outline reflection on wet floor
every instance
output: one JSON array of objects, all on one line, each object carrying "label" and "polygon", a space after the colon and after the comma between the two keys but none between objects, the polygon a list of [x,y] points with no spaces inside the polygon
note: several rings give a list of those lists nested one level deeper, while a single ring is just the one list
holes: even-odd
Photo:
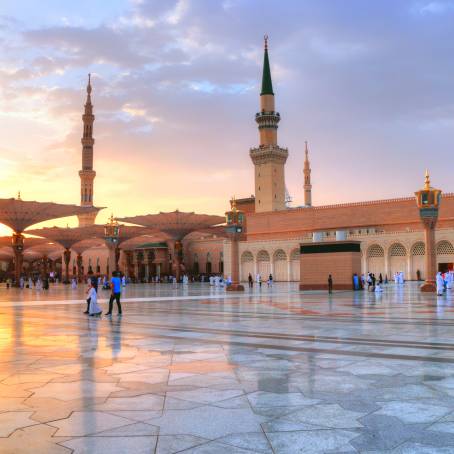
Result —
[{"label": "reflection on wet floor", "polygon": [[[452,294],[441,297],[420,293],[416,284],[409,283],[400,288],[391,283],[381,295],[364,292],[335,292],[332,296],[322,292],[298,292],[296,284],[280,284],[235,295],[204,285],[131,285],[123,291],[124,317],[93,319],[83,315],[84,289],[56,286],[45,292],[0,288],[0,453],[9,453],[274,453],[356,453],[454,453],[454,310]],[[101,304],[105,309],[108,293],[101,293]]]}]

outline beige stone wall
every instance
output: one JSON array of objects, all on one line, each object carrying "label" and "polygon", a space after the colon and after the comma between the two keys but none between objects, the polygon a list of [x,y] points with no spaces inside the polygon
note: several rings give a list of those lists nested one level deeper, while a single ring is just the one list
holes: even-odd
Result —
[{"label": "beige stone wall", "polygon": [[359,252],[339,252],[333,253],[301,254],[300,267],[301,267],[300,278],[300,290],[315,290],[328,289],[328,277],[331,273],[333,282],[333,289],[346,290],[351,290],[353,286],[352,281],[352,277],[354,273],[361,274],[361,256]]},{"label": "beige stone wall", "polygon": [[[107,247],[103,246],[89,249],[82,254],[83,264],[85,273],[89,271],[90,262],[94,273],[96,273],[96,268],[98,262],[101,269],[100,273],[103,275],[107,273],[107,267],[108,259],[109,255]],[[72,250],[71,253],[71,257],[69,267],[70,275],[74,274],[73,273],[73,267],[77,265],[77,253]],[[62,257],[62,263],[64,263],[63,255]]]},{"label": "beige stone wall", "polygon": [[285,184],[284,165],[276,162],[266,162],[268,163],[256,164],[255,167],[255,183],[256,211],[259,212],[267,212],[285,209]]},{"label": "beige stone wall", "polygon": [[[424,278],[425,274],[424,263],[424,255],[420,255],[421,251],[420,245],[424,240],[423,231],[370,233],[346,235],[348,239],[361,241],[361,273],[370,271],[376,274],[382,273],[384,278],[387,273],[391,277],[392,268],[398,268],[405,273],[406,279],[415,280],[418,268]],[[312,235],[308,234],[291,239],[248,241],[241,241],[239,246],[240,266],[240,279],[245,281],[249,272],[255,276],[259,270],[269,269],[272,274],[280,280],[298,282],[300,277],[299,248],[300,243],[312,242]],[[454,229],[449,229],[437,229],[436,234],[436,241],[438,246],[444,240],[454,247]],[[437,254],[437,263],[454,263],[454,254]],[[377,250],[376,246],[382,249],[383,253],[381,257],[370,253]],[[405,255],[394,255],[402,252],[402,248],[396,245],[402,245],[405,251]],[[448,245],[441,252],[445,252],[450,250]],[[226,265],[224,273],[229,273],[229,269]]]},{"label": "beige stone wall", "polygon": [[185,244],[185,264],[189,271],[193,270],[195,260],[197,259],[199,266],[199,273],[206,273],[207,268],[208,257],[211,262],[211,273],[220,273],[220,262],[223,260],[225,264],[224,243],[224,238],[208,238],[210,239],[194,240]]},{"label": "beige stone wall", "polygon": [[[299,208],[274,212],[257,212],[248,214],[248,228],[247,235],[249,240],[285,238],[294,238],[311,232],[315,230],[365,228],[372,226],[379,226],[383,231],[391,232],[421,229],[421,222],[414,197],[396,199],[306,208]],[[438,224],[439,229],[454,228],[454,194],[443,194]]]}]

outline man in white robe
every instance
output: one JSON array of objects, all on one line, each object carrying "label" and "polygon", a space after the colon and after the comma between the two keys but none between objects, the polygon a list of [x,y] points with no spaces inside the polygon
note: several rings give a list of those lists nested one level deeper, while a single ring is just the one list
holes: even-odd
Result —
[{"label": "man in white robe", "polygon": [[441,272],[438,272],[436,276],[436,286],[437,296],[442,296],[444,291],[444,281]]},{"label": "man in white robe", "polygon": [[450,289],[452,288],[453,282],[453,275],[452,271],[449,271],[447,274],[447,288]]}]

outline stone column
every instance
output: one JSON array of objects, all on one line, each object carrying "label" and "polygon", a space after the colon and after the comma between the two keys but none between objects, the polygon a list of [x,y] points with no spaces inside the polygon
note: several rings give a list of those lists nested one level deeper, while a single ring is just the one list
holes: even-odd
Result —
[{"label": "stone column", "polygon": [[70,282],[69,275],[69,265],[71,257],[71,250],[68,248],[66,248],[63,254],[65,267],[65,276],[64,283],[67,284]]},{"label": "stone column", "polygon": [[428,217],[426,218],[422,218],[423,226],[424,226],[426,254],[425,257],[426,277],[425,282],[420,288],[422,292],[435,292],[436,288],[435,277],[437,272],[436,261],[435,234],[435,227],[437,219]]},{"label": "stone column", "polygon": [[117,247],[116,245],[114,253],[115,265],[115,271],[118,272],[120,271],[119,263],[120,257],[120,249],[117,244]]},{"label": "stone column", "polygon": [[288,256],[287,261],[287,282],[290,282],[291,280],[291,261],[290,256]]},{"label": "stone column", "polygon": [[47,277],[48,271],[48,258],[45,254],[42,260],[43,260],[43,276],[44,278]]},{"label": "stone column", "polygon": [[20,277],[22,272],[23,260],[23,247],[24,241],[23,237],[21,233],[14,233],[12,237],[12,246],[14,253],[15,261],[14,259],[15,267],[15,286],[19,286]]},{"label": "stone column", "polygon": [[109,257],[108,255],[109,259],[108,261],[109,265],[108,275],[113,273],[111,272],[116,271],[117,271],[117,250],[116,245],[108,241],[106,241],[107,249],[108,247]]},{"label": "stone column", "polygon": [[129,278],[134,277],[134,266],[132,262],[133,262],[133,252],[131,251],[124,251],[125,255],[126,265],[126,273]]},{"label": "stone column", "polygon": [[181,241],[177,240],[174,244],[173,253],[173,261],[175,268],[175,274],[177,282],[179,282],[181,273],[182,253],[182,245]]},{"label": "stone column", "polygon": [[76,260],[77,272],[77,278],[79,283],[81,283],[83,280],[83,269],[82,271],[83,265],[83,259],[82,254],[78,253],[77,256]]},{"label": "stone column", "polygon": [[244,286],[240,284],[239,265],[239,234],[235,233],[228,234],[231,240],[231,277],[232,281],[231,285],[227,286],[226,289],[228,291],[244,291]]}]

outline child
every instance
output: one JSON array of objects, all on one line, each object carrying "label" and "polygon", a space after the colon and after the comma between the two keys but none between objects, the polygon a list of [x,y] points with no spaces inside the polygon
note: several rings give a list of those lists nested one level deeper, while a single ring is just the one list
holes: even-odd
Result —
[{"label": "child", "polygon": [[87,302],[89,302],[89,316],[97,316],[99,317],[102,313],[102,311],[100,307],[97,302],[97,293],[95,287],[91,281],[89,287],[88,291],[88,295]]}]

